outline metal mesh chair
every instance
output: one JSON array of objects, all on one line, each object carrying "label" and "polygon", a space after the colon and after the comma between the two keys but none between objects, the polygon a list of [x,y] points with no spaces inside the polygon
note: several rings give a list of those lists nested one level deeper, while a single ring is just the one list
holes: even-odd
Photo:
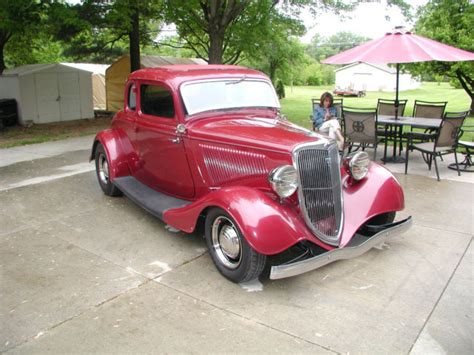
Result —
[{"label": "metal mesh chair", "polygon": [[[398,100],[399,103],[398,108],[398,115],[396,109],[396,100],[378,99],[377,106],[377,112],[378,116],[382,115],[396,117],[404,116],[404,114],[407,103],[408,100]],[[385,125],[377,127],[377,134],[381,139],[384,143],[384,157],[386,157],[387,147],[388,142],[391,138],[393,140],[398,138],[397,128],[394,129]],[[399,154],[401,154],[402,144],[399,144]]]},{"label": "metal mesh chair", "polygon": [[463,172],[474,172],[474,165],[472,157],[474,153],[474,142],[466,140],[460,140],[465,132],[474,133],[474,126],[470,125],[464,125],[461,129],[461,133],[459,137],[458,144],[458,148],[463,151],[460,153],[464,155],[464,161],[457,163],[452,163],[447,167],[454,170],[460,170]]},{"label": "metal mesh chair", "polygon": [[343,131],[349,147],[349,153],[356,145],[364,150],[369,146],[373,146],[374,150],[374,159],[375,161],[377,148],[380,139],[377,136],[377,109],[343,107],[342,112],[344,123],[344,127]]},{"label": "metal mesh chair", "polygon": [[[413,117],[431,118],[438,119],[442,119],[446,108],[447,102],[432,102],[419,100],[415,100],[413,113]],[[423,132],[414,130],[418,127],[412,127],[410,133],[412,141],[413,140],[420,142],[433,141],[436,137],[436,130],[431,129],[425,129]],[[404,138],[409,138],[405,136]]]},{"label": "metal mesh chair", "polygon": [[447,102],[432,102],[419,100],[415,100],[414,106],[413,117],[434,118],[441,119],[443,117]]},{"label": "metal mesh chair", "polygon": [[442,121],[441,125],[434,142],[413,143],[411,136],[409,136],[408,145],[406,150],[405,173],[407,175],[409,154],[410,150],[417,150],[421,152],[425,161],[428,165],[430,171],[433,160],[435,167],[438,182],[440,180],[436,157],[437,158],[447,154],[454,153],[456,162],[458,175],[460,176],[460,171],[458,163],[456,150],[457,148],[462,126],[466,117],[467,117],[468,111],[464,112],[446,113]]},{"label": "metal mesh chair", "polygon": [[[378,99],[377,108],[377,112],[379,116],[381,115],[394,116],[396,115],[396,111],[395,100],[382,99]],[[398,116],[403,116],[407,103],[408,100],[399,100],[398,112]]]}]

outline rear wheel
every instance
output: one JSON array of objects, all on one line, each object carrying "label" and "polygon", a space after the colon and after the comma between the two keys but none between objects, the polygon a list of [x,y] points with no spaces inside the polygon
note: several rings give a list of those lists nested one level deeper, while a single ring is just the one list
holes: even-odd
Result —
[{"label": "rear wheel", "polygon": [[233,282],[243,282],[257,279],[263,271],[266,260],[266,256],[261,254],[256,251],[248,244],[232,217],[220,208],[213,208],[208,213],[206,217],[205,228],[205,233],[207,245],[213,261],[215,265],[221,274]]},{"label": "rear wheel", "polygon": [[106,195],[111,196],[122,196],[122,192],[112,183],[110,179],[109,166],[109,162],[104,148],[102,144],[98,143],[95,153],[95,159],[96,173],[98,180],[99,184]]}]

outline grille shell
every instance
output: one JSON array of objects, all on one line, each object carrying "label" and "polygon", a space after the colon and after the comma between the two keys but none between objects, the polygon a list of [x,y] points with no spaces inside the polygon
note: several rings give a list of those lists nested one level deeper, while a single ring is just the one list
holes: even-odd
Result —
[{"label": "grille shell", "polygon": [[301,210],[307,224],[316,236],[323,241],[331,245],[339,245],[343,222],[343,211],[342,188],[340,170],[340,161],[337,144],[329,142],[316,143],[302,145],[296,148],[293,153],[294,164],[297,171],[299,180],[298,195]]}]

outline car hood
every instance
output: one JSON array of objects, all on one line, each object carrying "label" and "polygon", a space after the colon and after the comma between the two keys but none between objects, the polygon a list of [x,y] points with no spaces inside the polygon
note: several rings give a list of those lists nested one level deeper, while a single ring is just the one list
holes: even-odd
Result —
[{"label": "car hood", "polygon": [[187,126],[190,139],[208,140],[226,144],[231,144],[248,146],[279,151],[290,152],[299,144],[321,141],[322,140],[327,141],[324,137],[314,132],[291,123],[276,117],[261,117],[256,115],[249,114],[245,115],[233,115],[230,117],[212,117],[196,120]]}]

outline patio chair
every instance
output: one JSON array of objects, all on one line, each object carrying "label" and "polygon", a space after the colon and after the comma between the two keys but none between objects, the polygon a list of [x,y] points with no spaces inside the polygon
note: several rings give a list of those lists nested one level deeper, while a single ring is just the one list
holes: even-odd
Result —
[{"label": "patio chair", "polygon": [[[377,108],[377,112],[380,117],[380,115],[395,116],[396,107],[395,106],[395,100],[382,99],[378,99]],[[403,116],[407,103],[408,100],[399,100],[398,112],[398,116]]]},{"label": "patio chair", "polygon": [[447,103],[448,102],[432,102],[420,100],[415,100],[414,106],[413,117],[434,118],[440,119],[443,118],[444,113]]},{"label": "patio chair", "polygon": [[410,150],[417,150],[421,152],[425,161],[428,165],[430,171],[433,160],[435,168],[438,182],[440,180],[436,157],[448,154],[454,153],[456,162],[458,175],[460,176],[460,172],[456,150],[458,146],[458,141],[460,136],[461,128],[468,113],[469,112],[456,112],[454,113],[446,113],[443,118],[441,125],[434,142],[413,143],[410,135],[408,135],[408,143],[406,151],[405,174],[407,174],[408,168],[409,154]]},{"label": "patio chair", "polygon": [[[336,109],[336,114],[341,123],[341,127],[342,125],[342,115],[343,99],[333,99],[333,105]],[[312,99],[311,97],[312,105],[312,114],[308,117],[311,121],[313,126],[313,130],[315,130],[315,128],[313,118],[313,113],[315,109],[315,108],[320,106],[320,99],[318,98],[313,97]]]},{"label": "patio chair", "polygon": [[[383,99],[378,99],[377,106],[377,112],[378,116],[382,115],[391,116],[396,116],[396,111],[395,100]],[[385,125],[377,127],[377,135],[381,138],[384,143],[384,157],[386,156],[387,146],[389,140],[398,139],[397,134],[397,127],[394,131],[391,127],[389,127]],[[407,103],[408,100],[398,100],[399,103],[398,108],[398,117],[404,116],[404,114]],[[402,148],[402,143],[399,146],[399,154],[401,154]]]},{"label": "patio chair", "polygon": [[[413,117],[431,118],[438,119],[442,119],[446,108],[447,102],[432,102],[419,100],[415,100],[413,113]],[[436,130],[430,129],[426,129],[422,132],[418,131],[415,131],[416,127],[412,126],[410,136],[411,134],[411,139],[420,142],[433,141],[436,137]]]},{"label": "patio chair", "polygon": [[460,153],[464,155],[464,159],[462,162],[449,164],[448,168],[455,170],[460,170],[463,172],[474,172],[474,166],[472,158],[474,151],[474,141],[461,140],[462,136],[467,132],[474,133],[474,126],[470,125],[464,125],[461,129],[461,133],[459,137],[458,144],[458,148],[464,149],[464,152]]},{"label": "patio chair", "polygon": [[369,108],[359,108],[343,107],[342,112],[344,127],[343,131],[348,145],[349,153],[357,144],[363,151],[367,147],[372,146],[374,149],[374,159],[375,161],[377,148],[380,139],[377,136],[377,110]]}]

